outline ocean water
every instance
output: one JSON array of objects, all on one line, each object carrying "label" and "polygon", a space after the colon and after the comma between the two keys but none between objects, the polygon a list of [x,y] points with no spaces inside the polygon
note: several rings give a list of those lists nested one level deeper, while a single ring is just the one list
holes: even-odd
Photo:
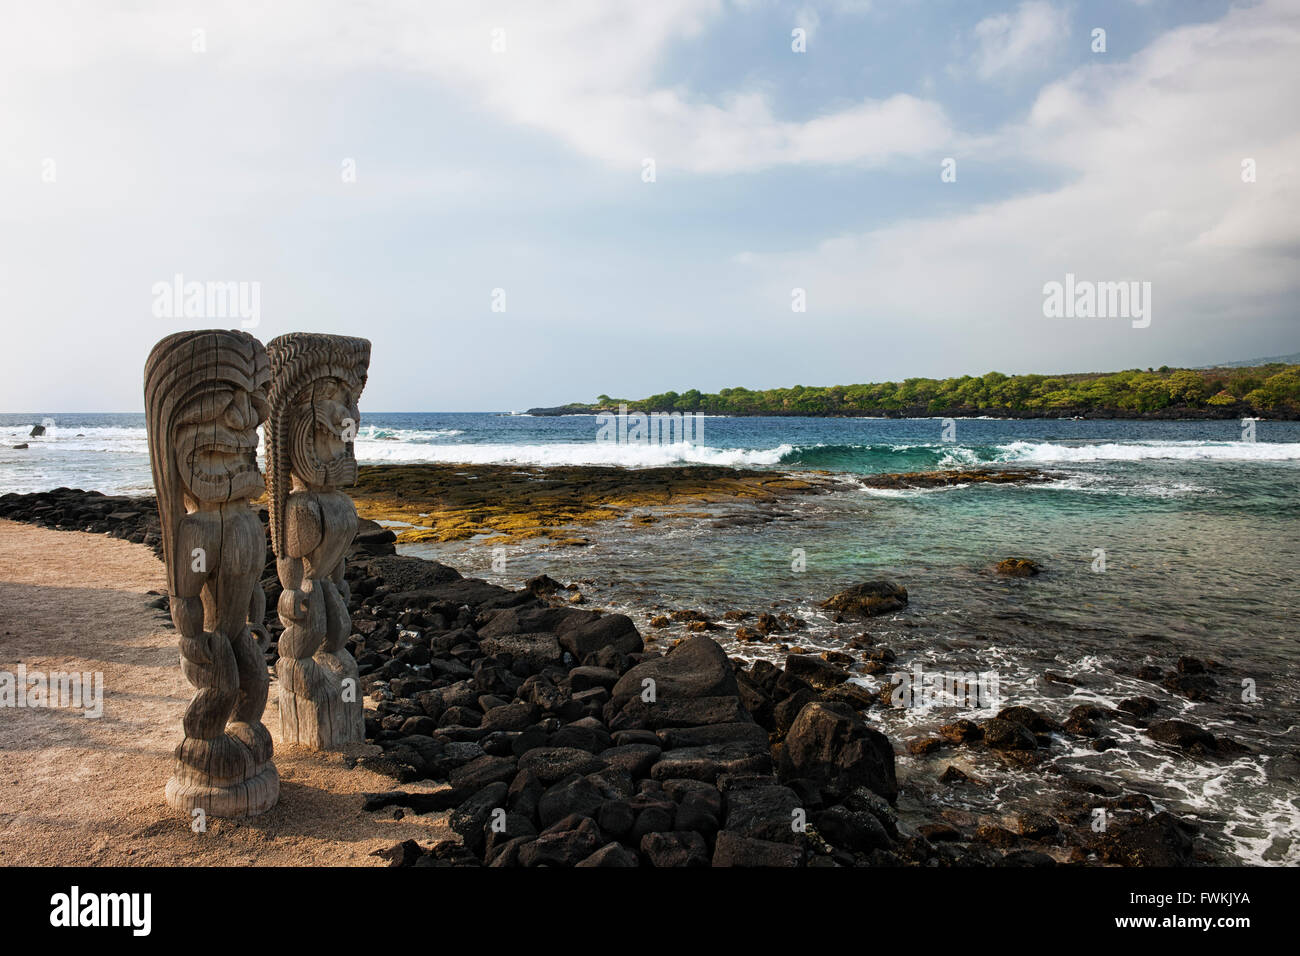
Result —
[{"label": "ocean water", "polygon": [[[516,585],[538,572],[578,583],[588,604],[625,610],[650,634],[649,618],[671,609],[787,611],[810,625],[782,639],[810,649],[837,649],[863,632],[898,659],[881,679],[919,664],[929,673],[996,672],[1002,704],[1028,704],[1062,720],[1072,706],[1146,695],[1159,701],[1158,718],[1180,717],[1245,744],[1252,752],[1231,759],[1195,760],[1154,744],[1138,729],[1116,722],[1103,725],[1117,745],[1104,753],[1062,737],[1047,770],[1013,770],[966,747],[898,761],[907,802],[987,815],[1038,801],[1045,809],[1081,782],[1148,796],[1155,805],[1197,819],[1207,843],[1225,861],[1300,864],[1300,632],[1294,606],[1300,590],[1300,423],[1261,421],[1247,442],[1239,422],[1194,422],[958,420],[948,442],[940,420],[706,418],[698,442],[662,446],[595,443],[595,417],[538,418],[487,414],[366,414],[356,448],[362,462],[425,462],[654,465],[698,463],[861,474],[1005,464],[1043,468],[1059,477],[1047,484],[961,486],[929,491],[849,490],[768,505],[692,507],[707,518],[666,518],[645,528],[616,521],[590,531],[588,547],[553,548],[530,542],[505,550],[505,571],[493,571],[494,550],[475,541],[409,548],[499,583]],[[142,415],[0,415],[0,492],[69,486],[123,493],[151,490]],[[845,585],[881,576],[909,587],[908,610],[861,626],[835,626],[816,604]],[[1184,654],[1217,662],[1215,699],[1196,703],[1134,675],[1146,663],[1169,669]],[[957,716],[987,717],[986,710],[949,708],[872,710],[872,718],[897,741],[922,736]],[[1033,558],[1047,569],[1035,579],[1011,580],[990,573],[992,563],[1009,556]],[[954,789],[934,782],[948,763],[962,768],[985,785]],[[769,645],[737,644],[724,629],[712,633],[737,656],[783,656]],[[1076,689],[1043,680],[1046,670],[1076,679]],[[26,437],[43,418],[52,426],[43,438]]]}]

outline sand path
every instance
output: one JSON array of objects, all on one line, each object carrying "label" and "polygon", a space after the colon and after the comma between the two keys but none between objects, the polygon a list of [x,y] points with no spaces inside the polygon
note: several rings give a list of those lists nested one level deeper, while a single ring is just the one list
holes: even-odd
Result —
[{"label": "sand path", "polygon": [[[175,631],[165,627],[166,613],[147,606],[165,582],[164,568],[147,547],[91,534],[53,531],[0,519],[0,671],[16,673],[20,662],[30,670],[103,673],[103,715],[87,719],[80,709],[0,707],[0,865],[322,865],[329,864],[384,865],[372,852],[409,838],[426,844],[450,837],[443,813],[395,819],[393,811],[362,813],[360,793],[393,788],[393,780],[364,769],[346,767],[346,754],[323,754],[281,744],[274,682],[264,721],[275,739],[275,761],[282,779],[279,805],[262,816],[245,820],[208,819],[206,832],[193,833],[189,818],[168,808],[162,799],[183,712],[193,692],[179,670]],[[428,790],[432,785],[414,784],[405,789]],[[379,748],[363,744],[354,754]]]}]

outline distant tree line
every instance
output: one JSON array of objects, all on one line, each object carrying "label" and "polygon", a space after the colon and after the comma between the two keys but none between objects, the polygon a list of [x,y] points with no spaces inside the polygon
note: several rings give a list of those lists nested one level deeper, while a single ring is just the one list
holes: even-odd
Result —
[{"label": "distant tree line", "polygon": [[1239,368],[1131,370],[1119,372],[1052,375],[1008,375],[998,372],[941,379],[911,378],[896,382],[820,387],[801,386],[760,390],[737,387],[706,394],[694,388],[682,393],[671,391],[638,400],[615,399],[602,394],[594,404],[563,406],[567,411],[613,409],[624,403],[630,411],[675,411],[737,416],[758,415],[840,416],[845,415],[940,415],[1075,416],[1231,417],[1246,414],[1300,419],[1300,365],[1278,364]]}]

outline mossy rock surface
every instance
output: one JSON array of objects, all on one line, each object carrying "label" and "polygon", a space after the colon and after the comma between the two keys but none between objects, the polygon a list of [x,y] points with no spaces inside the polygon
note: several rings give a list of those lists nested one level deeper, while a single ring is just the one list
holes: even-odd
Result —
[{"label": "mossy rock surface", "polygon": [[644,526],[666,517],[701,519],[715,517],[711,512],[672,511],[651,515],[639,511],[747,501],[770,501],[851,488],[847,481],[828,475],[792,476],[777,472],[753,471],[711,466],[691,466],[639,469],[591,466],[540,468],[506,465],[405,464],[361,466],[357,484],[350,490],[362,518],[405,523],[411,527],[395,529],[399,543],[462,541],[482,535],[491,544],[550,537],[553,546],[581,546],[590,543],[576,531],[584,527],[623,518]]}]

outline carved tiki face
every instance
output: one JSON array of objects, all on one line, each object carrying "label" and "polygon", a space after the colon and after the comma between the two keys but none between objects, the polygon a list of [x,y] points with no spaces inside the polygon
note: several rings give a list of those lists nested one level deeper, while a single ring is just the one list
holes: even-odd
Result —
[{"label": "carved tiki face", "polygon": [[312,491],[329,490],[354,483],[358,472],[352,444],[360,424],[358,401],[367,379],[370,351],[368,339],[312,333],[293,333],[273,339],[267,346],[273,370],[269,418],[266,430],[272,544],[279,556],[284,540],[283,508],[295,484]]},{"label": "carved tiki face", "polygon": [[353,445],[360,418],[355,389],[345,380],[326,374],[314,379],[294,396],[288,411],[290,419],[290,462],[293,476],[306,487],[314,490],[349,485],[355,482],[357,474]]},{"label": "carved tiki face", "polygon": [[265,489],[257,464],[258,428],[267,416],[267,383],[264,378],[250,389],[231,382],[213,382],[209,389],[195,395],[178,408],[172,424],[171,443],[178,475],[192,498],[199,502],[216,503],[257,497]]}]

